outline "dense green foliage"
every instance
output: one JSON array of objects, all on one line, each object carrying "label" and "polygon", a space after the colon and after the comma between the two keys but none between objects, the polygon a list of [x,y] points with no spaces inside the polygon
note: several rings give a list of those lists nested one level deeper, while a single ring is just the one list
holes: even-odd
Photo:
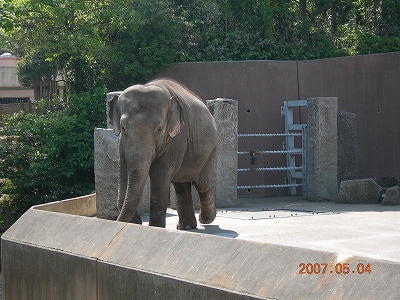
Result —
[{"label": "dense green foliage", "polygon": [[[22,58],[19,64],[25,67],[19,69],[20,75],[33,68],[37,69],[36,77],[48,77],[48,69],[55,68],[61,73],[66,82],[71,93],[78,93],[91,86],[106,86],[109,90],[120,89],[130,85],[135,82],[145,82],[160,69],[159,68],[174,61],[178,50],[176,22],[171,4],[167,1],[127,0],[82,1],[78,0],[14,0],[8,1],[0,0],[0,26],[3,30],[0,34],[0,51],[7,50]],[[38,62],[37,57],[42,57],[43,63]],[[47,68],[43,64],[48,64]]]},{"label": "dense green foliage", "polygon": [[[111,0],[92,1],[70,0],[0,0],[0,51],[9,51],[22,58],[20,74],[32,74],[31,70],[37,69],[36,77],[47,77],[49,69],[56,69],[62,73],[71,93],[81,92],[90,86],[104,86],[111,90],[119,90],[133,83],[144,82],[153,76],[160,68],[173,62],[184,61],[245,60],[251,59],[298,60],[393,51],[400,51],[400,0],[356,0],[299,0],[295,1],[271,0]],[[47,68],[38,61],[39,57],[48,64]]]},{"label": "dense green foliage", "polygon": [[37,103],[40,114],[21,114],[7,118],[7,125],[1,130],[0,135],[8,137],[8,142],[0,148],[0,178],[5,178],[0,186],[0,193],[6,194],[12,208],[16,210],[17,217],[32,205],[88,194],[94,190],[93,155],[93,127],[105,127],[104,120],[105,110],[103,89],[92,89],[71,97],[67,102],[56,98],[50,101],[42,100]]},{"label": "dense green foliage", "polygon": [[163,67],[173,62],[245,60],[299,60],[394,51],[400,51],[400,0],[229,0],[105,0],[93,1],[71,0],[0,0],[0,53],[8,51],[21,58],[17,68],[21,84],[27,87],[33,87],[54,82],[56,75],[61,75],[67,86],[67,99],[53,98],[39,103],[41,114],[22,114],[9,118],[0,136],[7,136],[14,142],[0,148],[0,178],[3,178],[0,193],[7,194],[19,214],[33,204],[70,197],[89,192],[94,188],[93,177],[93,127],[104,126],[104,90],[121,90],[134,83],[142,83],[150,79]]}]

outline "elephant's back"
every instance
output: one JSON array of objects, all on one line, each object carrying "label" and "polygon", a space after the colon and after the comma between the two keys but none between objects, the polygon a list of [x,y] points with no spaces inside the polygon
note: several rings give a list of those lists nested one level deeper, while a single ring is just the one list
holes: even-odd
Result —
[{"label": "elephant's back", "polygon": [[[150,82],[146,85],[155,85],[162,88],[168,92],[169,96],[173,96],[177,99],[181,106],[183,111],[182,114],[183,121],[189,126],[198,128],[200,131],[204,131],[208,132],[209,139],[216,139],[216,127],[214,119],[211,114],[204,101],[198,96],[193,92],[183,85],[173,80],[169,79],[158,79]],[[193,128],[190,130],[193,131]]]},{"label": "elephant's back", "polygon": [[204,104],[205,106],[205,101],[202,99],[192,91],[182,84],[178,82],[171,79],[165,78],[161,79],[157,79],[149,82],[145,85],[152,85],[157,86],[165,90],[170,96],[174,96],[175,97],[179,100],[184,102],[188,102],[192,105],[201,105],[200,103]]},{"label": "elephant's back", "polygon": [[181,115],[182,121],[182,129],[178,139],[181,146],[185,147],[185,152],[181,166],[177,172],[175,180],[179,181],[183,178],[187,179],[190,174],[190,181],[197,181],[200,173],[215,150],[217,142],[217,131],[215,121],[209,110],[203,100],[184,86],[172,80],[166,79],[162,79],[150,82],[167,90],[170,96],[174,96],[180,104],[182,111]]}]

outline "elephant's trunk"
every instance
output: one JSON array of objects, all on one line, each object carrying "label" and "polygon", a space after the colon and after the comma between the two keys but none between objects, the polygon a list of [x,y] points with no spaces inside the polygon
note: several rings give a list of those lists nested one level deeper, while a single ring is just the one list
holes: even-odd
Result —
[{"label": "elephant's trunk", "polygon": [[[120,211],[117,221],[130,222],[137,211],[137,207],[141,198],[143,191],[148,175],[151,163],[151,158],[146,158],[139,154],[134,160],[127,158],[128,161],[125,168],[121,168],[121,173],[126,172],[124,177],[124,174],[120,174],[120,188],[125,185],[126,189],[125,194],[121,194],[120,197],[124,199],[122,204],[120,200],[119,205],[123,207],[119,207]],[[120,189],[120,193],[123,193],[124,191]]]}]

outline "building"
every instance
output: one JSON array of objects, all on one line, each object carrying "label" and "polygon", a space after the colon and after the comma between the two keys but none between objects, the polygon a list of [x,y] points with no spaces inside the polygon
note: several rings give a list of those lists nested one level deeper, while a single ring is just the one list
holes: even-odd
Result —
[{"label": "building", "polygon": [[0,104],[5,104],[26,103],[34,101],[34,90],[25,88],[20,86],[16,72],[16,68],[15,68],[18,58],[13,55],[9,53],[5,53],[0,56]]},{"label": "building", "polygon": [[8,115],[16,113],[23,111],[28,112],[32,112],[32,105],[31,105],[34,100],[34,90],[25,88],[20,86],[16,72],[16,68],[15,68],[18,58],[13,55],[9,53],[5,53],[0,56],[0,125],[2,127],[3,115]]}]

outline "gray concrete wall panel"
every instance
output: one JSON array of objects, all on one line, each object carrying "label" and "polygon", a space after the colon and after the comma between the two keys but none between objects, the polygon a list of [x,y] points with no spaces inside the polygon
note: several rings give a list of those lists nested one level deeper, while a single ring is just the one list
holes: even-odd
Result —
[{"label": "gray concrete wall panel", "polygon": [[313,97],[338,97],[339,101],[338,106],[339,110],[355,113],[357,117],[357,127],[356,131],[358,159],[357,165],[359,178],[371,178],[376,177],[380,178],[387,175],[400,176],[400,162],[397,158],[400,145],[400,137],[397,132],[400,125],[399,111],[400,79],[400,52],[389,53],[306,61],[299,61],[299,83],[300,97],[304,98]]},{"label": "gray concrete wall panel", "polygon": [[180,299],[184,300],[189,299],[214,300],[239,300],[262,299],[264,298],[234,292],[224,289],[204,285],[172,277],[165,274],[159,274],[148,272],[142,270],[129,268],[112,264],[101,262],[98,263],[98,280],[100,284],[98,286],[98,299],[103,300],[146,299],[153,300]]},{"label": "gray concrete wall panel", "polygon": [[2,291],[4,300],[60,299],[80,299],[91,300],[97,299],[96,270],[96,260],[87,256],[85,257],[70,254],[64,251],[60,251],[18,241],[7,240],[2,240],[2,263],[3,285]]}]

